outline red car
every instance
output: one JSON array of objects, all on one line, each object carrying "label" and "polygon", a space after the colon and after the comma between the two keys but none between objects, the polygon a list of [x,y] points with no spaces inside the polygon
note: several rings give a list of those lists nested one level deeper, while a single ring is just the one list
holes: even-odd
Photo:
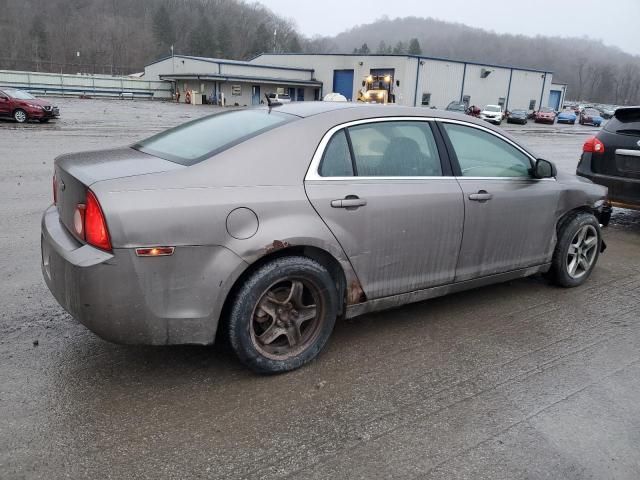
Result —
[{"label": "red car", "polygon": [[0,88],[0,117],[5,117],[12,118],[19,123],[23,123],[31,119],[38,120],[43,123],[48,122],[50,119],[59,117],[59,108],[47,101],[35,97],[27,92],[12,88]]},{"label": "red car", "polygon": [[551,108],[545,107],[535,113],[534,119],[535,123],[548,123],[553,124],[555,123],[556,115],[554,111]]}]

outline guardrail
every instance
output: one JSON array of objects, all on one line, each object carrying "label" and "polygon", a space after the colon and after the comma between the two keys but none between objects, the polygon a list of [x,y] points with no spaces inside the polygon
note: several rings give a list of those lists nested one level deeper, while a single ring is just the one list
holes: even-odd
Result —
[{"label": "guardrail", "polygon": [[19,88],[40,95],[77,96],[87,96],[158,99],[171,99],[171,83],[162,81],[150,81],[136,78],[124,77],[115,77],[103,75],[78,75],[20,71],[0,70],[0,86]]}]

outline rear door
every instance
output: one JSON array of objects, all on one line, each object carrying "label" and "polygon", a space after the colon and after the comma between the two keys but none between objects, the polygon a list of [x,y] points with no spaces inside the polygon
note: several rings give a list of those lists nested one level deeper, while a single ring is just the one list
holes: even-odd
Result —
[{"label": "rear door", "polygon": [[443,120],[440,124],[454,164],[454,169],[463,192],[465,209],[464,234],[455,277],[456,282],[501,273],[549,262],[553,246],[556,212],[559,199],[560,189],[555,179],[533,179],[528,171],[533,165],[533,158],[511,141],[489,129],[464,122]]},{"label": "rear door", "polygon": [[453,282],[461,242],[464,210],[461,190],[447,162],[441,162],[438,149],[439,133],[433,131],[430,122],[409,117],[366,120],[335,127],[322,140],[306,177],[305,186],[308,197],[348,256],[368,298],[373,299]]}]

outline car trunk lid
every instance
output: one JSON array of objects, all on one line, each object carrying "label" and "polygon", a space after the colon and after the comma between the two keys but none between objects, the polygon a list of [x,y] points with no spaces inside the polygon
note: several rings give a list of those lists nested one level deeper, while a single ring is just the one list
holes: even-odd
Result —
[{"label": "car trunk lid", "polygon": [[[185,168],[184,166],[137,151],[131,148],[122,148],[98,151],[76,153],[61,156],[56,159],[54,169],[55,177],[56,203],[61,221],[71,233],[75,235],[74,222],[74,216],[77,205],[85,202],[87,188],[99,181],[156,173]],[[108,221],[108,212],[104,212]]]}]

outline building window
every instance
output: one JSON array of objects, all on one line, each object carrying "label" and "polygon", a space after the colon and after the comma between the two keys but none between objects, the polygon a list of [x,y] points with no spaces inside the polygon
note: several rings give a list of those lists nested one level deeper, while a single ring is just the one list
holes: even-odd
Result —
[{"label": "building window", "polygon": [[536,105],[536,101],[537,100],[534,99],[530,100],[529,109],[530,110],[535,110]]},{"label": "building window", "polygon": [[466,107],[469,107],[470,103],[470,95],[464,95],[462,100]]},{"label": "building window", "polygon": [[428,106],[430,105],[431,93],[423,93],[422,96],[422,100],[421,104],[424,106]]},{"label": "building window", "polygon": [[498,105],[501,105],[499,106],[504,107],[506,102],[506,98],[504,97],[500,97],[498,101]]},{"label": "building window", "polygon": [[241,85],[232,85],[231,88],[231,92],[233,96],[241,96],[242,94],[242,92]]}]

